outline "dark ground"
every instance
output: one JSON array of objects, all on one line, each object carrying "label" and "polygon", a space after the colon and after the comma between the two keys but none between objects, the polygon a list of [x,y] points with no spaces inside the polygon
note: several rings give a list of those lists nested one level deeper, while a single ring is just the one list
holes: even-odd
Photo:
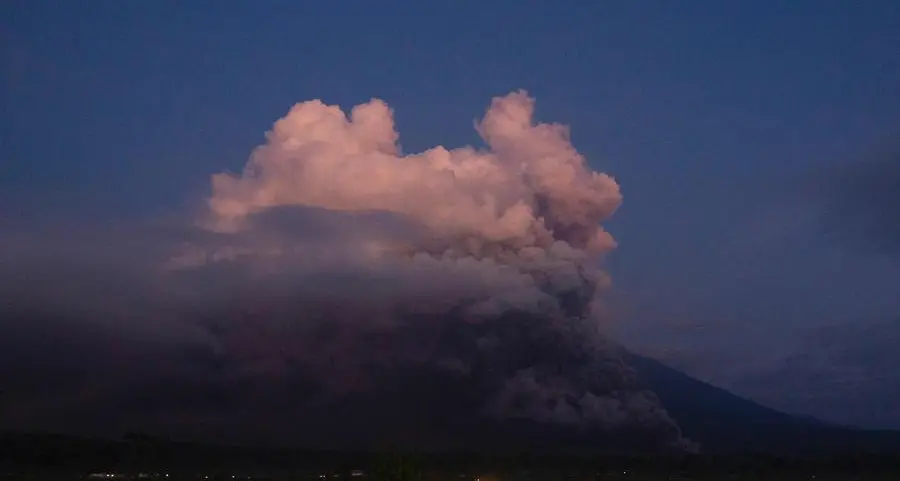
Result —
[{"label": "dark ground", "polygon": [[[900,456],[853,454],[800,458],[748,455],[737,456],[627,457],[591,456],[489,455],[474,453],[409,454],[256,449],[171,442],[137,434],[127,436],[120,440],[88,439],[45,434],[3,433],[0,437],[0,479],[165,479],[173,481],[184,479],[271,479],[390,480],[425,479],[462,481],[595,479],[626,480],[823,480],[900,480]],[[116,476],[90,477],[90,473],[110,473]]]}]

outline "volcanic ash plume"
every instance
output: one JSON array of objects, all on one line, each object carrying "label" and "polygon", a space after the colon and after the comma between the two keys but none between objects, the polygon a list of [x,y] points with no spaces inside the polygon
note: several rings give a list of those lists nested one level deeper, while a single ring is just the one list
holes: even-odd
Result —
[{"label": "volcanic ash plume", "polygon": [[569,143],[567,130],[563,126],[532,123],[533,101],[522,92],[495,99],[478,129],[492,150],[483,153],[467,147],[451,151],[439,146],[417,155],[398,157],[392,111],[379,99],[353,108],[349,120],[339,108],[312,101],[296,105],[268,134],[269,142],[255,152],[241,178],[222,173],[213,177],[213,194],[210,204],[219,229],[235,229],[244,216],[275,206],[302,205],[345,211],[383,210],[407,216],[427,226],[430,232],[470,256],[490,247],[520,249],[531,246],[548,251],[557,240],[566,243],[568,247],[592,253],[602,253],[615,246],[611,238],[598,224],[612,214],[621,201],[618,186],[609,176],[589,171],[584,160]]},{"label": "volcanic ash plume", "polygon": [[600,255],[612,249],[615,243],[599,224],[613,213],[622,200],[616,182],[607,175],[590,171],[581,155],[571,146],[565,126],[532,123],[533,101],[522,91],[495,100],[477,128],[491,150],[433,148],[421,154],[399,157],[391,109],[378,99],[355,107],[348,118],[339,108],[314,101],[298,104],[268,133],[268,143],[255,151],[242,176],[214,175],[210,228],[224,233],[251,229],[249,218],[274,207],[309,206],[344,212],[379,211],[392,213],[424,227],[425,235],[401,247],[411,253],[427,253],[436,258],[460,260],[468,258],[498,266],[517,265],[549,289],[576,291],[589,297],[594,293],[582,283],[602,284],[605,278],[592,267]]},{"label": "volcanic ash plume", "polygon": [[[484,394],[479,411],[495,418],[529,419],[543,423],[612,429],[637,425],[665,432],[666,442],[677,443],[681,435],[653,395],[636,389],[631,372],[621,364],[598,332],[603,316],[599,293],[609,281],[598,265],[616,243],[600,225],[621,205],[619,186],[610,176],[592,171],[570,142],[566,126],[533,122],[534,101],[521,91],[495,99],[476,128],[488,149],[435,147],[422,153],[401,156],[391,110],[379,99],[354,107],[348,117],[341,109],[316,100],[298,104],[267,133],[267,143],[254,151],[242,175],[214,174],[208,212],[200,224],[221,241],[213,247],[204,244],[172,265],[184,272],[199,271],[227,262],[253,274],[252,281],[229,291],[229,306],[240,305],[255,313],[219,332],[244,363],[321,373],[330,393],[375,388],[381,372],[412,366],[429,366],[466,380],[468,389]],[[282,314],[269,296],[277,291]],[[265,314],[259,314],[260,299],[265,299]],[[279,328],[266,335],[275,318]]]}]

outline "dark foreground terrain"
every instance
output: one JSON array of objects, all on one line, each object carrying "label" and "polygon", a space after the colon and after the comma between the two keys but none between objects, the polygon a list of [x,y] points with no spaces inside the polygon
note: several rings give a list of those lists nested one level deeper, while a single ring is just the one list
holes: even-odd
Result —
[{"label": "dark foreground terrain", "polygon": [[[687,438],[698,443],[701,454],[667,454],[630,445],[626,436],[607,434],[603,437],[576,438],[557,435],[545,428],[515,431],[509,425],[457,424],[456,432],[462,428],[468,452],[446,449],[424,452],[414,443],[403,446],[375,445],[356,451],[347,449],[326,451],[294,448],[228,446],[225,442],[182,442],[136,431],[117,438],[96,438],[22,431],[0,431],[0,479],[203,479],[233,479],[386,480],[425,479],[462,481],[586,479],[657,480],[841,480],[900,479],[900,433],[854,429],[778,412],[697,380],[652,359],[628,353],[623,358],[638,371],[641,381],[655,392]],[[448,427],[439,432],[454,434]],[[411,447],[421,451],[413,455]]]},{"label": "dark foreground terrain", "polygon": [[[374,448],[363,451],[328,451],[293,448],[244,447],[196,442],[180,442],[136,431],[114,439],[0,430],[0,479],[166,479],[227,479],[389,480],[424,479],[465,481],[586,479],[647,480],[895,480],[900,479],[900,433],[859,430],[781,413],[701,382],[651,359],[628,353],[626,360],[638,371],[643,382],[652,387],[686,435],[700,444],[702,454],[662,455],[646,451],[630,456],[609,454],[608,440],[582,440],[578,450],[563,451],[558,443],[536,449],[517,447],[514,439],[486,450],[472,443],[469,452],[443,450],[410,454],[410,449]],[[491,431],[483,425],[471,435],[481,436]],[[537,438],[549,439],[544,431]]]},{"label": "dark foreground terrain", "polygon": [[509,480],[570,480],[593,479],[626,480],[829,480],[900,480],[900,455],[847,454],[822,457],[779,457],[763,455],[653,457],[567,456],[545,456],[529,454],[493,455],[470,453],[376,453],[259,449],[174,442],[133,434],[118,440],[91,439],[54,435],[6,432],[0,435],[0,479],[163,479],[170,480],[197,479],[344,480],[403,480],[422,479],[470,481]]}]

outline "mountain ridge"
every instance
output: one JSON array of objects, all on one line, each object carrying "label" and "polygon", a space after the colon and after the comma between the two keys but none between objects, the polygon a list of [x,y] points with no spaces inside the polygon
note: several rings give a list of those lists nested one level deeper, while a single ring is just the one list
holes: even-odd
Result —
[{"label": "mountain ridge", "polygon": [[[642,383],[652,389],[687,438],[700,443],[704,455],[828,456],[846,454],[890,455],[900,452],[900,431],[874,431],[840,426],[787,414],[740,397],[725,390],[691,377],[657,360],[624,350],[623,359],[636,370]],[[312,449],[303,446],[261,447],[167,440],[149,435],[132,435],[122,439],[86,437],[76,435],[0,430],[0,453],[0,465],[30,460],[40,463],[75,456],[88,460],[101,460],[106,456],[121,460],[127,458],[135,445],[154,445],[164,458],[179,450],[195,453],[202,459],[213,459],[244,453],[252,458],[271,459],[292,458],[288,453],[307,453],[314,460],[317,453],[347,451],[332,449]],[[617,452],[603,439],[586,434],[575,436],[525,423],[507,423],[491,426],[483,425],[479,428],[487,433],[496,428],[504,430],[499,436],[486,436],[491,440],[495,439],[532,436],[535,442],[512,443],[509,450],[494,450],[498,454],[508,455],[518,452],[553,455],[565,454],[602,455],[620,455],[629,453],[627,449]],[[383,448],[389,450],[403,449],[400,445],[383,444]],[[568,449],[550,449],[557,441]],[[358,452],[373,451],[370,447],[348,450]],[[459,450],[436,448],[434,452],[454,452]],[[664,455],[668,453],[644,451],[645,455]],[[484,446],[470,445],[476,451],[490,444]]]},{"label": "mountain ridge", "polygon": [[623,355],[628,363],[638,371],[640,377],[659,397],[663,405],[687,437],[701,444],[705,452],[722,453],[754,452],[789,455],[824,454],[845,452],[900,453],[900,431],[882,430],[871,430],[835,424],[806,416],[788,414],[736,395],[726,390],[701,381],[651,358],[624,350]]}]

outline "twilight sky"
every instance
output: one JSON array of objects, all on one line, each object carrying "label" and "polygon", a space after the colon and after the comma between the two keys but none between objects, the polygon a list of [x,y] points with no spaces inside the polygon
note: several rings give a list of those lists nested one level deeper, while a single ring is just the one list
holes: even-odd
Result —
[{"label": "twilight sky", "polygon": [[900,428],[900,355],[894,347],[900,338],[900,182],[900,9],[896,1],[799,0],[792,2],[649,1],[467,2],[252,2],[120,2],[101,0],[92,2],[6,1],[0,8],[0,220],[12,232],[36,224],[88,224],[150,217],[183,211],[210,194],[210,174],[241,171],[266,131],[296,103],[316,99],[348,110],[377,96],[392,108],[403,155],[436,146],[484,145],[472,125],[493,98],[524,88],[536,101],[536,119],[570,125],[573,144],[594,169],[612,175],[621,188],[623,204],[605,225],[619,245],[609,256],[613,336],[635,350],[657,357],[695,376],[782,409],[868,426]]}]

